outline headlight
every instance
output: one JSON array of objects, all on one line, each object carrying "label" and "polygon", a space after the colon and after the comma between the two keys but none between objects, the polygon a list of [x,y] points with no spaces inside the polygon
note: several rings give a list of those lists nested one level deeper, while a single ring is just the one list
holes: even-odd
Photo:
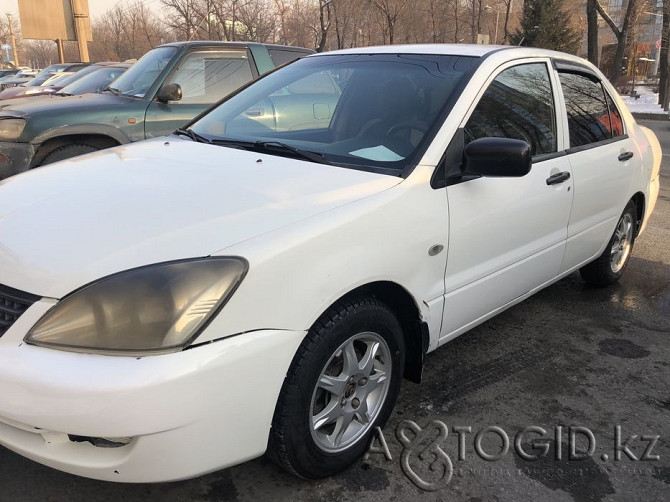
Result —
[{"label": "headlight", "polygon": [[0,139],[5,140],[16,140],[21,134],[25,126],[26,122],[24,119],[0,119]]},{"label": "headlight", "polygon": [[247,262],[239,258],[206,258],[202,259],[166,263],[135,269],[108,277],[91,284],[65,297],[43,316],[26,336],[25,341],[30,344],[71,351],[117,355],[143,355],[178,351],[194,340],[233,293],[247,271]]}]

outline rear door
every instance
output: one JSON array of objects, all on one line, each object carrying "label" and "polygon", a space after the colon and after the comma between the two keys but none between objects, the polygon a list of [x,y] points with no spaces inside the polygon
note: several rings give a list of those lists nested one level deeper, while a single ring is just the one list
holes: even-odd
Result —
[{"label": "rear door", "polygon": [[146,111],[145,128],[146,138],[166,135],[183,126],[196,116],[224,97],[258,76],[247,49],[241,48],[213,48],[193,51],[186,53],[164,81],[163,85],[173,83],[179,84],[182,89],[182,100],[165,103],[153,99]]},{"label": "rear door", "polygon": [[612,235],[617,221],[627,202],[634,171],[640,167],[641,158],[632,139],[628,137],[620,114],[606,88],[596,75],[586,68],[557,64],[563,97],[567,113],[565,125],[569,134],[569,145],[567,152],[574,180],[574,195],[573,208],[568,227],[568,236],[565,257],[560,271],[567,271],[588,262],[599,254]]},{"label": "rear door", "polygon": [[562,120],[557,120],[557,82],[547,60],[535,59],[506,64],[492,77],[464,126],[466,142],[483,137],[504,137],[526,140],[531,146],[533,162],[530,174],[517,178],[477,178],[447,186],[450,229],[445,287],[446,291],[442,338],[450,338],[492,315],[502,307],[557,276],[562,262],[572,201],[570,166],[563,150]]}]

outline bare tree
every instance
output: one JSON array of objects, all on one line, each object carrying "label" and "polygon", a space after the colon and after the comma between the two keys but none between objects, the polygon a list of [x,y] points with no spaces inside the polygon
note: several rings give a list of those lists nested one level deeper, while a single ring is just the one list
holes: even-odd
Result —
[{"label": "bare tree", "polygon": [[20,63],[30,65],[37,68],[43,68],[51,64],[58,62],[58,54],[56,44],[50,40],[31,40],[24,43],[24,60]]},{"label": "bare tree", "polygon": [[319,26],[320,30],[318,43],[316,48],[317,52],[323,52],[326,47],[328,34],[331,24],[331,14],[332,0],[319,0]]},{"label": "bare tree", "polygon": [[608,78],[614,83],[620,75],[623,64],[623,60],[624,54],[629,42],[631,28],[637,13],[640,0],[627,0],[625,12],[621,29],[616,24],[602,6],[598,0],[593,0],[596,8],[598,12],[613,32],[617,40],[617,47],[613,63]]},{"label": "bare tree", "polygon": [[389,45],[394,43],[394,39],[396,24],[400,15],[407,3],[407,0],[370,0],[371,4],[381,13],[383,20],[383,25]]},{"label": "bare tree", "polygon": [[175,32],[176,38],[183,40],[190,40],[195,37],[198,25],[203,21],[198,9],[197,0],[160,0],[161,4],[166,8],[165,19],[166,25]]},{"label": "bare tree", "polygon": [[273,17],[267,15],[268,7],[264,0],[258,0],[251,2],[251,1],[241,5],[239,9],[239,28],[242,33],[242,38],[246,40],[264,43],[271,41],[274,33],[274,21]]},{"label": "bare tree", "polygon": [[586,8],[587,12],[587,56],[589,61],[598,67],[599,61],[598,32],[598,13],[596,5],[597,0],[587,0]]}]

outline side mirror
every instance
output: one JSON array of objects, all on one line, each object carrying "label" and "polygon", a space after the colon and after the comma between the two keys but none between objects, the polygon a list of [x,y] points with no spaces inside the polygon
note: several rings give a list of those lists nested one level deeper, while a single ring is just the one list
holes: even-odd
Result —
[{"label": "side mirror", "polygon": [[180,85],[175,83],[165,84],[161,86],[156,95],[156,99],[161,102],[166,103],[170,101],[180,101],[182,98],[182,90]]},{"label": "side mirror", "polygon": [[530,146],[526,141],[504,138],[487,137],[474,140],[465,147],[463,155],[463,175],[476,175],[488,177],[522,177],[529,173],[532,164]]}]

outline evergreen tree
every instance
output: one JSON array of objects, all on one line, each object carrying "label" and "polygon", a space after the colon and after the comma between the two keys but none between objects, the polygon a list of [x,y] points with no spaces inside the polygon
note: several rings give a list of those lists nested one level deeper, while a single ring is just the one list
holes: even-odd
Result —
[{"label": "evergreen tree", "polygon": [[570,27],[569,15],[563,8],[564,0],[525,0],[524,9],[520,27],[511,37],[511,43],[517,45],[537,47],[571,53],[575,53],[579,50],[581,43],[581,34],[576,30]]}]

